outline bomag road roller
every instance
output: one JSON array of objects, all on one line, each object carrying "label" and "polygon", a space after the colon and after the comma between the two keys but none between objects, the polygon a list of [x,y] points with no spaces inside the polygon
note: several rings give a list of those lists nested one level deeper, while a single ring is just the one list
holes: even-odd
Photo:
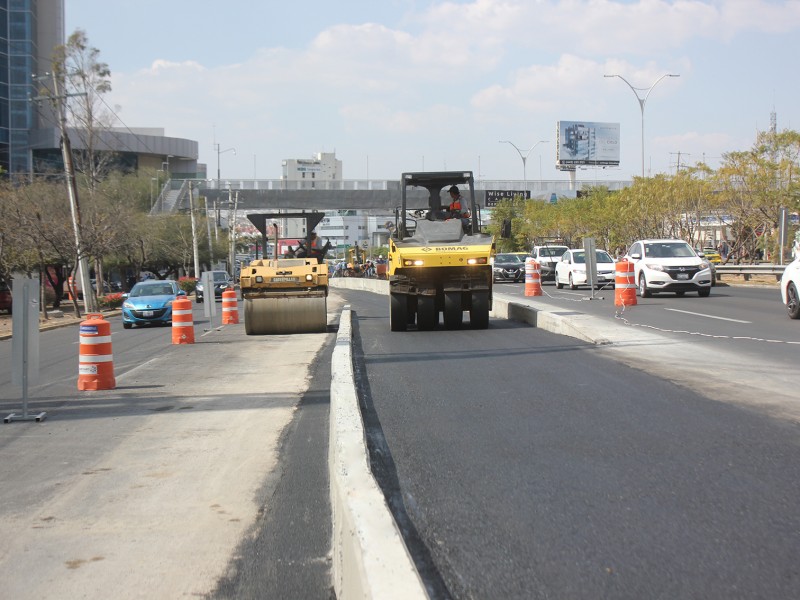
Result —
[{"label": "bomag road roller", "polygon": [[[330,245],[320,248],[312,247],[311,231],[323,218],[322,213],[302,213],[267,213],[251,214],[247,217],[263,235],[262,248],[269,248],[267,232],[272,220],[305,218],[308,235],[304,244],[300,244],[296,258],[264,258],[255,260],[241,270],[240,286],[244,307],[245,333],[251,335],[327,332],[328,268],[324,258]],[[273,244],[277,252],[279,246],[277,236]],[[273,226],[276,233],[279,227]]]},{"label": "bomag road roller", "polygon": [[[445,329],[457,329],[462,326],[463,312],[469,312],[469,325],[475,329],[487,329],[492,302],[492,259],[496,251],[493,237],[481,232],[479,209],[475,201],[473,173],[468,172],[403,173],[401,183],[401,205],[396,211],[395,224],[389,243],[390,325],[391,331],[405,331],[414,323],[419,331],[436,329],[441,312]],[[448,192],[453,185],[459,187],[462,212],[458,216],[448,210],[451,201]]]}]

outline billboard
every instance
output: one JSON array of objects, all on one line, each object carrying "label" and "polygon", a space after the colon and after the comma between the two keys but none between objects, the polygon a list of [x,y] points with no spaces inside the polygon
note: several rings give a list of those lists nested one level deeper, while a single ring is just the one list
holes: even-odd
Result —
[{"label": "billboard", "polygon": [[521,191],[505,190],[485,190],[484,201],[484,206],[488,208],[496,207],[499,201],[516,197],[521,197],[525,199],[531,199],[530,190]]},{"label": "billboard", "polygon": [[619,150],[620,144],[620,123],[605,123],[578,121],[558,121],[557,126],[557,150],[556,167],[563,170],[570,170],[580,166],[619,166],[620,158]]}]

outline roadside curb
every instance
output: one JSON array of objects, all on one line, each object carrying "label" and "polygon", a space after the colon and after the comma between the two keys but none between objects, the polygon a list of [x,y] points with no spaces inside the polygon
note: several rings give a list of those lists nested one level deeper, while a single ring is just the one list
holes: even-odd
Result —
[{"label": "roadside curb", "polygon": [[384,497],[370,470],[365,434],[355,385],[352,362],[352,332],[350,307],[346,304],[341,313],[336,343],[332,356],[329,460],[330,492],[332,511],[333,551],[332,572],[336,598],[426,599],[427,594]]}]

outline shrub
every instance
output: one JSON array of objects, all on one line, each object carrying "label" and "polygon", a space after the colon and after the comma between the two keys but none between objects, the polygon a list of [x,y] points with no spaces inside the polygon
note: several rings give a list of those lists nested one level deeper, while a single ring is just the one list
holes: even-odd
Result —
[{"label": "shrub", "polygon": [[193,277],[179,277],[178,284],[181,290],[185,291],[188,295],[195,291],[196,285],[198,280]]},{"label": "shrub", "polygon": [[112,309],[121,307],[124,301],[122,292],[117,292],[98,297],[98,304],[101,309]]}]

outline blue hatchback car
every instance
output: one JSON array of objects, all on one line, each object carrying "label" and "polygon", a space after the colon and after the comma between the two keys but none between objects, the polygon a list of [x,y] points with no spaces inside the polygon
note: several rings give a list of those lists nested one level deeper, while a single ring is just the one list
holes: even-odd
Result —
[{"label": "blue hatchback car", "polygon": [[186,292],[180,289],[177,282],[173,280],[147,280],[135,284],[129,293],[124,296],[125,300],[122,307],[123,325],[125,329],[129,329],[136,325],[154,324],[163,325],[171,325],[172,319],[172,303],[178,296],[186,296]]}]

